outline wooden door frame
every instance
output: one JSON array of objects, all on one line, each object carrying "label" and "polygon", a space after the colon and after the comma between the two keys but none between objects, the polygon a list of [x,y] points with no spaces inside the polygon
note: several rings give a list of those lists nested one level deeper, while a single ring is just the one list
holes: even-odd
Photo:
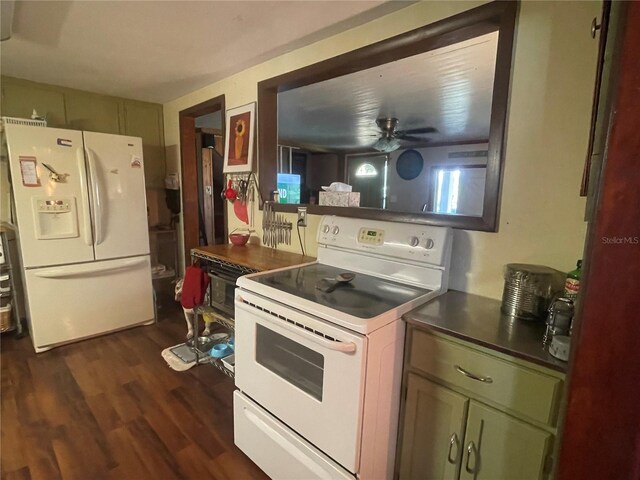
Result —
[{"label": "wooden door frame", "polygon": [[640,136],[637,131],[640,120],[640,64],[637,58],[637,47],[640,43],[640,2],[628,2],[620,17],[626,23],[616,47],[620,59],[614,67],[610,91],[612,98],[609,125],[602,170],[597,188],[594,221],[589,225],[580,298],[573,334],[566,410],[562,430],[557,479],[564,480],[605,478],[627,480],[640,478],[640,217],[640,194],[639,181]]},{"label": "wooden door frame", "polygon": [[[179,112],[181,172],[182,210],[185,264],[188,264],[192,248],[199,246],[198,190],[197,179],[196,144],[195,137],[196,133],[195,126],[195,118],[221,110],[222,119],[221,128],[224,138],[226,113],[225,106],[225,95],[221,95],[192,106]],[[226,226],[226,208],[224,208]]]}]

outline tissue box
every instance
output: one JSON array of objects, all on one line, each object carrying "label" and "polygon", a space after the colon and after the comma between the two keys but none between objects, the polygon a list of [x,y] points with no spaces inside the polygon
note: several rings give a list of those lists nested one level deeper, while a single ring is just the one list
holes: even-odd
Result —
[{"label": "tissue box", "polygon": [[358,207],[360,203],[360,192],[331,192],[321,191],[319,194],[319,205],[351,207]]}]

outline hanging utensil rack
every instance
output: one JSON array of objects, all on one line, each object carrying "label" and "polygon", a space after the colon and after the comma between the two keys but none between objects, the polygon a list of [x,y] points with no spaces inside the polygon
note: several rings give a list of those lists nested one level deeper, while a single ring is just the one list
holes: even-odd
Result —
[{"label": "hanging utensil rack", "polygon": [[276,214],[273,209],[273,202],[269,201],[264,203],[262,227],[263,231],[263,244],[272,248],[276,248],[280,244],[284,244],[291,245],[292,222],[286,220],[284,215]]}]

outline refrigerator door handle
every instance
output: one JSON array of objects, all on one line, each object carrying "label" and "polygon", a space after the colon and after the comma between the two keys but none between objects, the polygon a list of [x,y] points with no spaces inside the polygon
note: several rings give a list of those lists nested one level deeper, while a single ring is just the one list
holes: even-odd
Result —
[{"label": "refrigerator door handle", "polygon": [[43,278],[75,278],[87,276],[95,276],[96,273],[107,273],[125,270],[145,263],[147,257],[126,259],[114,264],[110,262],[106,265],[97,265],[94,263],[54,268],[48,268],[42,271],[35,271],[32,275]]},{"label": "refrigerator door handle", "polygon": [[103,231],[104,225],[104,210],[105,206],[102,197],[103,192],[97,165],[97,161],[92,150],[90,148],[86,148],[87,159],[89,166],[89,173],[92,185],[92,194],[94,206],[95,245],[101,244],[104,239]]},{"label": "refrigerator door handle", "polygon": [[[86,167],[84,154],[81,149],[77,149],[77,160],[80,173],[79,178],[80,186],[80,190],[85,201],[88,197],[88,190],[86,174]],[[93,242],[92,236],[91,221],[89,209],[83,207],[83,216],[82,220],[84,241],[87,246],[92,246]]]}]

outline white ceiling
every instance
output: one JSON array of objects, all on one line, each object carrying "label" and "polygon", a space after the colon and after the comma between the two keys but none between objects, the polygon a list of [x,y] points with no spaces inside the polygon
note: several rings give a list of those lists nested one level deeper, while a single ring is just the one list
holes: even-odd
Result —
[{"label": "white ceiling", "polygon": [[130,98],[163,103],[279,55],[335,34],[408,5],[413,2],[395,1],[264,1],[16,1],[12,38],[0,44],[2,74],[36,81]]},{"label": "white ceiling", "polygon": [[399,119],[398,130],[403,130],[429,126],[437,128],[438,132],[424,137],[433,142],[444,142],[486,140],[489,135],[491,105],[497,48],[498,31],[479,37],[366,70],[280,93],[278,97],[278,127],[280,143],[310,148],[343,150],[360,149],[373,145],[377,139],[379,132],[375,122],[377,118],[395,117]]}]

